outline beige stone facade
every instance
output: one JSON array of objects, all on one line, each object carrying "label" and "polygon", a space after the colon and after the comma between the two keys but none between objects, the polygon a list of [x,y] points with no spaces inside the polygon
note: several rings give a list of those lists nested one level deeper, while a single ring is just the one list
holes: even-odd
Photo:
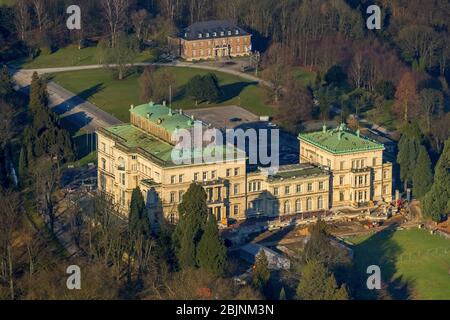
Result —
[{"label": "beige stone facade", "polygon": [[344,127],[336,130],[325,130],[310,134],[300,135],[300,163],[312,163],[329,169],[331,173],[332,192],[330,198],[332,207],[351,205],[355,206],[382,201],[388,202],[392,201],[392,163],[384,161],[383,156],[384,146],[376,142],[360,136],[359,132],[352,132]]},{"label": "beige stone facade", "polygon": [[208,207],[221,223],[225,225],[234,220],[244,220],[250,217],[273,217],[307,212],[328,210],[333,207],[367,204],[371,202],[392,201],[392,164],[383,162],[383,146],[346,129],[334,130],[299,135],[300,145],[300,164],[281,166],[275,174],[268,174],[265,170],[247,171],[246,157],[211,163],[174,164],[171,160],[171,153],[174,147],[172,142],[166,139],[172,131],[182,128],[189,129],[194,120],[181,112],[175,113],[164,105],[155,105],[151,103],[130,109],[132,123],[98,129],[98,188],[113,198],[116,203],[120,205],[122,214],[127,215],[133,189],[139,186],[144,195],[145,200],[150,212],[163,215],[174,224],[178,218],[177,207],[192,182],[201,184],[207,195]]}]

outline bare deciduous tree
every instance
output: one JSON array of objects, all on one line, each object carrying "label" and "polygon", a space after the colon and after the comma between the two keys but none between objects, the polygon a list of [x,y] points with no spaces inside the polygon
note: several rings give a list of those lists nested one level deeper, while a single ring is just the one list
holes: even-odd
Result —
[{"label": "bare deciduous tree", "polygon": [[24,41],[25,39],[25,35],[28,30],[30,26],[29,4],[28,0],[18,0],[16,1],[15,10],[15,24],[19,34],[21,40]]},{"label": "bare deciduous tree", "polygon": [[101,5],[110,30],[111,38],[111,48],[115,48],[118,34],[121,32],[123,27],[125,23],[127,13],[129,6],[129,0],[101,0]]},{"label": "bare deciduous tree", "polygon": [[42,32],[45,31],[46,26],[48,21],[48,16],[47,11],[48,7],[45,0],[31,0],[32,5],[35,12],[39,30],[42,36]]},{"label": "bare deciduous tree", "polygon": [[33,175],[35,186],[36,197],[38,208],[42,212],[47,216],[51,232],[54,232],[54,226],[56,217],[54,193],[57,189],[60,177],[60,169],[52,163],[52,159],[48,157],[43,157],[37,161],[34,170]]},{"label": "bare deciduous tree", "polygon": [[141,40],[143,31],[143,27],[145,23],[149,16],[147,10],[143,9],[140,10],[136,11],[134,11],[131,15],[131,17],[135,32],[138,39]]},{"label": "bare deciduous tree", "polygon": [[0,279],[2,279],[8,283],[10,298],[15,299],[14,270],[13,238],[13,233],[19,226],[21,219],[20,213],[21,211],[21,204],[19,195],[16,193],[0,190],[0,250],[1,268]]}]

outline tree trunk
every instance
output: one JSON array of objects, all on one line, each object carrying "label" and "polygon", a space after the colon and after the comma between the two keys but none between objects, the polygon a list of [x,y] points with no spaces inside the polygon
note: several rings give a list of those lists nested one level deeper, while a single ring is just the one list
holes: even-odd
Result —
[{"label": "tree trunk", "polygon": [[13,267],[12,258],[11,245],[9,245],[7,246],[8,256],[8,260],[9,278],[9,282],[10,296],[11,300],[14,300],[15,294],[14,286],[13,273]]}]

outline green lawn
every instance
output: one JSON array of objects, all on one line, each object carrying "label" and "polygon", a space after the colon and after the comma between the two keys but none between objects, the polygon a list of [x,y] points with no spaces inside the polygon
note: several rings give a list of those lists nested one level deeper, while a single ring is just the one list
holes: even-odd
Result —
[{"label": "green lawn", "polygon": [[388,101],[381,107],[376,107],[365,112],[362,115],[370,121],[377,124],[387,128],[388,129],[393,131],[397,129],[398,122],[395,118],[393,109],[394,101]]},{"label": "green lawn", "polygon": [[0,7],[3,6],[11,6],[15,4],[15,0],[0,0]]},{"label": "green lawn", "polygon": [[[26,58],[16,61],[13,63],[22,67],[22,68],[31,69],[37,68],[58,67],[100,64],[99,57],[99,49],[96,47],[89,47],[80,49],[75,45],[70,45],[66,47],[59,49],[55,52],[50,54],[42,54],[35,58],[36,59]],[[140,53],[136,59],[136,62],[149,62],[154,61],[156,57],[156,52],[154,48],[149,50],[146,50]]]},{"label": "green lawn", "polygon": [[[100,69],[94,70],[85,70],[72,72],[56,73],[50,76],[54,81],[83,98],[88,100],[107,112],[125,122],[129,122],[129,109],[131,104],[136,104],[145,103],[139,99],[139,88],[138,81],[139,75],[135,73],[120,81],[113,78],[108,70]],[[173,73],[176,79],[177,87],[176,94],[173,99],[172,107],[187,109],[209,107],[216,105],[239,105],[252,112],[259,115],[273,115],[273,108],[264,104],[263,89],[253,82],[231,75],[225,73],[215,72],[219,80],[224,95],[223,100],[216,104],[212,104],[202,103],[195,107],[195,102],[184,94],[184,87],[190,78],[196,75],[203,75],[211,71],[197,69],[173,67],[165,67]]]},{"label": "green lawn", "polygon": [[[428,231],[415,228],[409,230],[387,231],[375,234],[369,237],[365,236],[351,238],[350,241],[355,244],[354,251],[355,270],[366,278],[366,268],[370,265],[376,265],[380,266],[382,278],[388,285],[387,289],[392,297],[401,299],[410,297],[418,299],[450,299],[450,241],[436,235],[431,235]],[[361,295],[370,296],[369,289]]]}]

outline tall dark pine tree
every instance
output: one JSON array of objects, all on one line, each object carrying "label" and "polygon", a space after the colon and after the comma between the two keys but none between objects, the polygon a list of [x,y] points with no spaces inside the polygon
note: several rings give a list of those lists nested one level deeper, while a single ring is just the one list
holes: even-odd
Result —
[{"label": "tall dark pine tree", "polygon": [[420,144],[421,134],[419,129],[416,123],[412,123],[407,126],[403,129],[403,133],[398,144],[398,150],[397,161],[400,166],[400,177],[404,184],[404,189],[408,188],[408,183],[412,181],[413,175],[415,168],[417,160],[417,155],[419,150]]},{"label": "tall dark pine tree", "polygon": [[343,285],[339,287],[333,274],[331,274],[327,268],[317,261],[311,260],[302,268],[300,282],[297,288],[297,297],[302,300],[348,300],[348,294],[346,289]]},{"label": "tall dark pine tree", "polygon": [[133,191],[130,205],[129,222],[129,233],[131,237],[136,238],[142,236],[147,240],[150,236],[150,225],[144,200],[142,193],[139,187],[136,187]]},{"label": "tall dark pine tree", "polygon": [[267,287],[270,280],[271,275],[268,264],[268,260],[264,250],[260,250],[256,257],[252,277],[252,284],[254,288],[260,291],[264,292]]},{"label": "tall dark pine tree", "polygon": [[440,157],[435,169],[434,183],[429,191],[425,196],[423,200],[423,208],[425,216],[431,217],[435,222],[440,222],[444,220],[450,212],[450,137],[445,143],[444,150]]},{"label": "tall dark pine tree", "polygon": [[0,100],[5,100],[10,96],[13,91],[13,83],[10,75],[6,66],[3,66],[0,71]]},{"label": "tall dark pine tree", "polygon": [[45,108],[46,107],[48,102],[47,100],[47,96],[46,87],[44,81],[38,76],[37,72],[34,72],[32,76],[31,84],[30,89],[30,102],[29,102],[31,110],[36,112],[39,109]]},{"label": "tall dark pine tree", "polygon": [[428,153],[426,149],[422,144],[419,148],[419,153],[417,159],[417,163],[414,172],[412,182],[413,180],[413,192],[416,198],[422,198],[430,189],[432,185],[433,181],[433,177],[431,163]]},{"label": "tall dark pine tree", "polygon": [[198,246],[197,253],[197,258],[198,266],[211,273],[215,275],[221,275],[224,273],[226,260],[226,249],[222,240],[220,237],[217,224],[217,221],[214,215],[210,214],[203,234]]},{"label": "tall dark pine tree", "polygon": [[38,158],[44,155],[50,156],[51,159],[57,159],[61,162],[72,161],[74,157],[72,141],[69,133],[59,125],[57,116],[48,108],[48,96],[45,81],[38,76],[36,72],[33,73],[30,92],[30,100],[29,104],[30,114],[33,120],[32,125],[26,128],[24,135],[24,140],[31,144],[34,154]]},{"label": "tall dark pine tree", "polygon": [[27,161],[26,156],[27,158],[27,153],[24,147],[22,146],[19,157],[18,170],[19,182],[22,187],[23,185],[26,177],[27,165]]},{"label": "tall dark pine tree", "polygon": [[208,214],[208,209],[206,201],[207,197],[203,187],[197,184],[192,183],[184,195],[182,202],[178,205],[179,221],[177,225],[173,236],[176,255],[178,262],[181,267],[193,267],[197,266],[196,254],[198,245],[202,236]]}]

